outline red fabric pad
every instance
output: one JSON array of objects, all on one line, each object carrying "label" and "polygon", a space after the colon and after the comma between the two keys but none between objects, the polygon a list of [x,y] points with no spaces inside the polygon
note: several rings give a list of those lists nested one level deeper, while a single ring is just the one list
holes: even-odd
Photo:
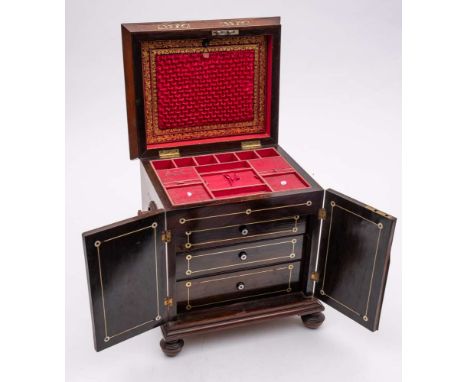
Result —
[{"label": "red fabric pad", "polygon": [[173,183],[181,182],[181,183],[189,181],[200,180],[199,176],[194,167],[184,167],[182,168],[178,168],[157,170],[157,173],[162,183],[165,185]]},{"label": "red fabric pad", "polygon": [[186,128],[227,123],[250,121],[254,118],[254,70],[255,50],[232,50],[222,52],[174,54],[158,55],[156,61],[156,83],[158,98],[158,121],[160,129]]},{"label": "red fabric pad", "polygon": [[239,162],[235,162],[219,164],[209,165],[197,167],[197,171],[201,174],[204,173],[213,172],[217,172],[226,170],[230,170],[246,168],[250,168],[250,165],[245,161],[241,161]]},{"label": "red fabric pad", "polygon": [[249,186],[232,189],[213,191],[213,195],[217,198],[225,198],[236,197],[244,195],[249,195],[263,193],[267,192],[271,192],[271,190],[268,186],[264,185],[258,185],[254,186]]},{"label": "red fabric pad", "polygon": [[247,151],[237,152],[235,153],[238,158],[242,160],[246,160],[255,159],[259,158],[259,155],[255,153],[257,152],[253,151]]},{"label": "red fabric pad", "polygon": [[167,188],[167,192],[169,197],[174,205],[181,204],[188,204],[208,200],[212,199],[209,193],[202,184],[193,184],[191,185],[182,186],[171,188]]},{"label": "red fabric pad", "polygon": [[195,157],[196,162],[200,165],[214,164],[218,162],[214,155],[207,155],[203,156],[199,156]]},{"label": "red fabric pad", "polygon": [[260,173],[266,172],[279,171],[287,169],[291,169],[291,167],[287,161],[283,158],[279,156],[271,156],[273,157],[268,157],[257,159],[248,160],[249,162],[253,168],[254,168]]},{"label": "red fabric pad", "polygon": [[173,161],[171,160],[159,160],[157,161],[153,161],[152,163],[153,167],[157,170],[162,169],[167,169],[174,168],[176,167]]},{"label": "red fabric pad", "polygon": [[245,186],[252,185],[263,184],[263,182],[257,174],[252,170],[247,170],[243,171],[233,171],[215,174],[211,174],[203,175],[202,177],[205,183],[210,190],[228,189],[228,188]]},{"label": "red fabric pad", "polygon": [[216,156],[217,160],[221,163],[237,161],[239,160],[237,156],[233,153],[224,153],[222,154],[217,154]]},{"label": "red fabric pad", "polygon": [[273,190],[274,191],[283,191],[295,189],[300,189],[307,188],[308,184],[296,173],[282,173],[284,174],[266,175],[263,176],[266,181]]}]

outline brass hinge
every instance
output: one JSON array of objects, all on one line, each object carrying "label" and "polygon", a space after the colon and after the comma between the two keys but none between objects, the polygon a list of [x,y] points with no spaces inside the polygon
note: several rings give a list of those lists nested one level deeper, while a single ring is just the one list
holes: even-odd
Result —
[{"label": "brass hinge", "polygon": [[318,219],[321,220],[325,220],[327,216],[327,213],[325,208],[320,208],[318,211]]},{"label": "brass hinge", "polygon": [[262,147],[261,141],[259,140],[254,140],[250,141],[245,141],[241,142],[242,151],[243,150],[248,150],[257,149]]},{"label": "brass hinge", "polygon": [[158,154],[161,159],[168,159],[180,157],[180,154],[179,149],[167,149],[163,150],[159,150]]},{"label": "brass hinge", "polygon": [[164,299],[164,306],[172,307],[173,303],[173,301],[172,297],[167,297],[165,298]]},{"label": "brass hinge", "polygon": [[169,230],[164,230],[162,233],[162,241],[166,243],[167,243],[171,242],[172,238],[172,232]]},{"label": "brass hinge", "polygon": [[320,274],[317,272],[312,272],[310,278],[311,280],[316,282],[319,281],[320,277]]}]

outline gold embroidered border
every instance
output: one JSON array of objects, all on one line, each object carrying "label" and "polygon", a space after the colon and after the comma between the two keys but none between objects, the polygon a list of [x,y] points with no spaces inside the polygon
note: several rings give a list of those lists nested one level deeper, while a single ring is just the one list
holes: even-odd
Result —
[{"label": "gold embroidered border", "polygon": [[[213,39],[208,47],[202,47],[202,40],[183,40],[153,41],[143,42],[141,50],[142,54],[143,89],[144,97],[145,125],[147,143],[152,144],[227,136],[261,133],[266,131],[265,120],[266,63],[266,40],[264,36]],[[161,130],[158,125],[157,97],[155,73],[156,69],[155,62],[157,55],[168,54],[197,53],[227,51],[235,50],[254,50],[255,54],[254,65],[254,117],[252,121],[218,124],[185,128],[178,128]]]}]

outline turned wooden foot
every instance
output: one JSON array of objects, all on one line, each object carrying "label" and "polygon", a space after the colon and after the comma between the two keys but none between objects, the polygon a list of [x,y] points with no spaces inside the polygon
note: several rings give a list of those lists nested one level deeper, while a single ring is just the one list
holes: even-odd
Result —
[{"label": "turned wooden foot", "polygon": [[321,326],[321,325],[325,319],[325,315],[321,312],[317,312],[319,313],[315,313],[301,316],[304,326],[310,329],[316,329]]},{"label": "turned wooden foot", "polygon": [[169,357],[174,357],[181,351],[183,346],[184,346],[184,342],[182,339],[171,341],[167,341],[163,339],[161,339],[160,344],[160,346],[165,355]]}]

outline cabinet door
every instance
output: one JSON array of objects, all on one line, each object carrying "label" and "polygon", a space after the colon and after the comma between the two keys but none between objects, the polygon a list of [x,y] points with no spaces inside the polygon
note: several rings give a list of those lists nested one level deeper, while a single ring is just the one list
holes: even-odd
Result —
[{"label": "cabinet door", "polygon": [[371,331],[377,331],[379,324],[380,316],[390,259],[390,253],[396,219],[391,216],[366,205],[333,190],[327,190],[325,196],[326,217],[323,222],[318,265],[319,280],[316,284],[314,294],[321,300],[357,322]]},{"label": "cabinet door", "polygon": [[166,256],[165,243],[161,240],[164,229],[164,212],[148,212],[150,213],[84,233],[83,238],[93,325],[95,350],[99,351],[160,325],[170,318],[164,303],[167,292]]}]

